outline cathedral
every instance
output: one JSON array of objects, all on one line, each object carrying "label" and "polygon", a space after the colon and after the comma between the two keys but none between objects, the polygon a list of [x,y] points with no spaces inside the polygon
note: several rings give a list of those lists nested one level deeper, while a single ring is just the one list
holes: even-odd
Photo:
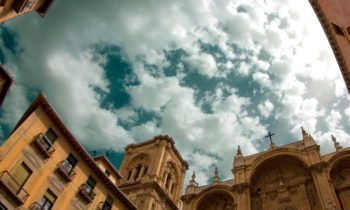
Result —
[{"label": "cathedral", "polygon": [[319,147],[313,137],[302,128],[302,140],[278,147],[272,143],[267,151],[247,156],[243,155],[239,146],[232,164],[232,179],[220,181],[216,168],[212,183],[204,186],[197,186],[194,173],[182,196],[181,192],[185,173],[188,168],[187,162],[183,160],[174,146],[174,142],[169,136],[157,136],[150,140],[135,144],[127,145],[126,154],[121,166],[120,171],[123,177],[119,186],[128,196],[139,209],[155,210],[169,209],[200,210],[331,210],[350,209],[350,148],[342,148],[332,135],[335,152],[321,156]]},{"label": "cathedral", "polygon": [[[190,167],[175,146],[175,141],[167,135],[160,135],[148,140],[126,146],[125,155],[119,170],[116,170],[106,157],[93,157],[87,152],[62,121],[43,94],[39,94],[15,127],[10,136],[0,147],[0,210],[17,209],[55,209],[154,210],[350,210],[350,147],[342,148],[334,136],[329,137],[334,145],[334,152],[322,154],[314,138],[301,127],[302,139],[286,145],[277,146],[272,141],[268,150],[245,156],[244,149],[238,146],[232,165],[232,179],[221,181],[216,168],[211,184],[199,186],[194,171],[188,184],[184,182],[186,173]],[[309,0],[323,27],[338,63],[346,85],[350,93],[350,7],[349,0]],[[36,11],[43,17],[54,0],[0,0],[0,23],[29,12]],[[12,83],[12,77],[0,65],[0,107]]]}]

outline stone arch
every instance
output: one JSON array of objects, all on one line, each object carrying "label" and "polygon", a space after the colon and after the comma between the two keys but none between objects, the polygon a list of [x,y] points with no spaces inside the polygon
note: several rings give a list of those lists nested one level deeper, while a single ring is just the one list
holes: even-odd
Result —
[{"label": "stone arch", "polygon": [[236,210],[236,204],[235,199],[232,193],[231,192],[231,188],[227,186],[223,185],[215,185],[211,187],[206,189],[199,194],[198,195],[198,201],[195,207],[196,210]]},{"label": "stone arch", "polygon": [[137,154],[136,156],[131,158],[130,162],[129,160],[129,165],[127,169],[127,178],[126,176],[127,181],[136,181],[144,177],[148,171],[149,163],[149,155],[145,153],[140,153],[142,154]]},{"label": "stone arch", "polygon": [[338,153],[337,153],[330,158],[327,162],[327,163],[329,169],[327,174],[329,179],[330,177],[331,179],[331,171],[333,167],[334,169],[334,165],[339,161],[344,158],[350,158],[350,150],[344,150],[346,151],[342,151]]},{"label": "stone arch", "polygon": [[338,200],[340,205],[341,205],[342,209],[350,209],[350,202],[348,198],[350,197],[350,156],[349,151],[343,151],[345,152],[339,153],[333,157],[330,161],[331,164],[329,168],[329,177],[333,186]]},{"label": "stone arch", "polygon": [[290,148],[279,148],[272,152],[269,152],[258,156],[251,165],[251,168],[249,176],[249,183],[251,183],[252,176],[255,174],[260,165],[262,165],[262,164],[270,159],[280,156],[288,156],[292,158],[294,158],[298,160],[302,163],[304,164],[304,166],[308,168],[310,166],[309,165],[306,159],[302,156],[298,150]]},{"label": "stone arch", "polygon": [[177,192],[178,187],[179,189],[180,181],[180,172],[177,166],[173,161],[169,160],[168,160],[164,168],[162,178],[163,176],[163,186],[166,191],[171,195],[174,196]]},{"label": "stone arch", "polygon": [[273,155],[268,158],[259,158],[260,160],[250,178],[251,210],[272,209],[294,209],[299,210],[303,209],[310,210],[314,210],[321,209],[320,203],[315,185],[309,168],[305,162],[297,155],[293,155],[285,152]]}]

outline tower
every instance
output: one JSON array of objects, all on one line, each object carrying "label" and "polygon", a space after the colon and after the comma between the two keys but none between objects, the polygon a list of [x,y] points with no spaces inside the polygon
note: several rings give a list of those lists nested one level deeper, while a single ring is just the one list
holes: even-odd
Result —
[{"label": "tower", "polygon": [[328,39],[336,58],[344,79],[348,90],[350,93],[350,5],[348,0],[309,0],[316,13],[326,34]]},{"label": "tower", "polygon": [[153,138],[153,139],[136,144],[130,144],[125,148],[126,154],[119,170],[123,177],[123,178],[120,182],[120,187],[136,205],[139,209],[148,210],[179,209],[181,205],[180,197],[182,192],[182,188],[188,164],[181,156],[176,148],[173,139],[167,135],[163,136],[160,135]]}]

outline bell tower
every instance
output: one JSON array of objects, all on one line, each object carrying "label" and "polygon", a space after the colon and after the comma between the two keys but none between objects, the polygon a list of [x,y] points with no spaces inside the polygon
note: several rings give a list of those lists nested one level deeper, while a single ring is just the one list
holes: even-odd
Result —
[{"label": "bell tower", "polygon": [[159,135],[150,140],[144,141],[140,143],[128,145],[125,149],[125,156],[123,161],[119,170],[123,177],[123,178],[120,182],[120,188],[134,203],[139,209],[146,210],[155,210],[172,209],[176,210],[180,208],[181,202],[180,198],[186,171],[188,168],[188,163],[184,160],[182,158],[175,146],[174,140],[170,137],[166,135],[164,136]]}]

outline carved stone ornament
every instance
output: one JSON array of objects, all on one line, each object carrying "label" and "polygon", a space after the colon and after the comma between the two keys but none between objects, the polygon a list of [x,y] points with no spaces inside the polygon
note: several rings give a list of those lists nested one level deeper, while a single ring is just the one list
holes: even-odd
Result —
[{"label": "carved stone ornament", "polygon": [[325,162],[321,162],[319,163],[318,163],[311,165],[310,169],[319,172],[317,173],[322,173],[324,168],[326,167],[326,163]]},{"label": "carved stone ornament", "polygon": [[240,184],[235,185],[234,184],[233,189],[239,193],[239,194],[243,193],[245,189],[247,189],[249,185],[246,183],[242,183]]}]

